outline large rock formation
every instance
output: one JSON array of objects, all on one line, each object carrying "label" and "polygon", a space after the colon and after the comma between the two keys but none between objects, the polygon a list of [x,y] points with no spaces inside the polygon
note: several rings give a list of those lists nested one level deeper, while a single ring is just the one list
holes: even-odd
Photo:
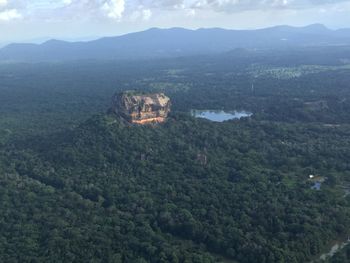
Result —
[{"label": "large rock formation", "polygon": [[113,112],[121,116],[131,123],[141,124],[154,123],[160,123],[165,121],[170,111],[171,103],[169,98],[162,93],[147,94],[138,92],[130,91],[125,92],[116,94],[113,98],[112,109]]}]

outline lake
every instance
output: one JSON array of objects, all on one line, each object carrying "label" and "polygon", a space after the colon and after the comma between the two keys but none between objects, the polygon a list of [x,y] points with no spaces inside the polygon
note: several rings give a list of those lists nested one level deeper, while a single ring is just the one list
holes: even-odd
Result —
[{"label": "lake", "polygon": [[238,111],[226,112],[222,110],[191,110],[191,115],[197,118],[202,118],[207,119],[211,121],[217,122],[221,122],[229,120],[245,118],[246,117],[251,117],[253,114],[249,112],[245,111]]},{"label": "lake", "polygon": [[315,184],[310,188],[316,190],[321,190],[321,187],[322,183],[320,182],[315,182]]}]

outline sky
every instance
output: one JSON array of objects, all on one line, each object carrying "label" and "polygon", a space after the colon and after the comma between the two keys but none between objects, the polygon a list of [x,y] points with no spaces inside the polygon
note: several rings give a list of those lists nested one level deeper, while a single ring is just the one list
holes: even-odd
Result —
[{"label": "sky", "polygon": [[350,27],[350,0],[0,0],[0,44],[12,42],[39,42],[52,38],[67,40],[87,40],[105,36],[113,36],[147,29],[153,27],[167,28],[172,27],[183,27],[193,29],[199,28],[218,27],[232,29],[249,29],[262,28],[277,25],[286,25],[301,26],[316,23],[321,23],[331,28],[339,28]]}]

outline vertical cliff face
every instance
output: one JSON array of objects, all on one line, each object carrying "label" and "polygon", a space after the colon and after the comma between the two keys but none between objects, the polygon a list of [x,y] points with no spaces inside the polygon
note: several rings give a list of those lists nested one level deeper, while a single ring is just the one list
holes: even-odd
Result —
[{"label": "vertical cliff face", "polygon": [[132,123],[140,124],[155,123],[160,123],[165,121],[170,111],[171,103],[169,98],[162,93],[146,94],[129,91],[128,92],[118,93],[113,97],[112,110],[115,113],[121,116],[127,120]]}]

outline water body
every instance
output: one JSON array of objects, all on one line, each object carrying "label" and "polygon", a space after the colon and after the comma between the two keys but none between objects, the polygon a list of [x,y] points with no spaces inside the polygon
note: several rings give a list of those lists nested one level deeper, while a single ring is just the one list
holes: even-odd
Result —
[{"label": "water body", "polygon": [[322,183],[320,182],[315,182],[315,184],[310,188],[316,190],[321,190],[321,187]]},{"label": "water body", "polygon": [[197,118],[202,118],[207,119],[211,121],[218,122],[223,122],[229,120],[239,119],[247,117],[251,117],[253,115],[251,112],[243,111],[238,111],[226,112],[222,110],[191,110],[191,115]]}]

